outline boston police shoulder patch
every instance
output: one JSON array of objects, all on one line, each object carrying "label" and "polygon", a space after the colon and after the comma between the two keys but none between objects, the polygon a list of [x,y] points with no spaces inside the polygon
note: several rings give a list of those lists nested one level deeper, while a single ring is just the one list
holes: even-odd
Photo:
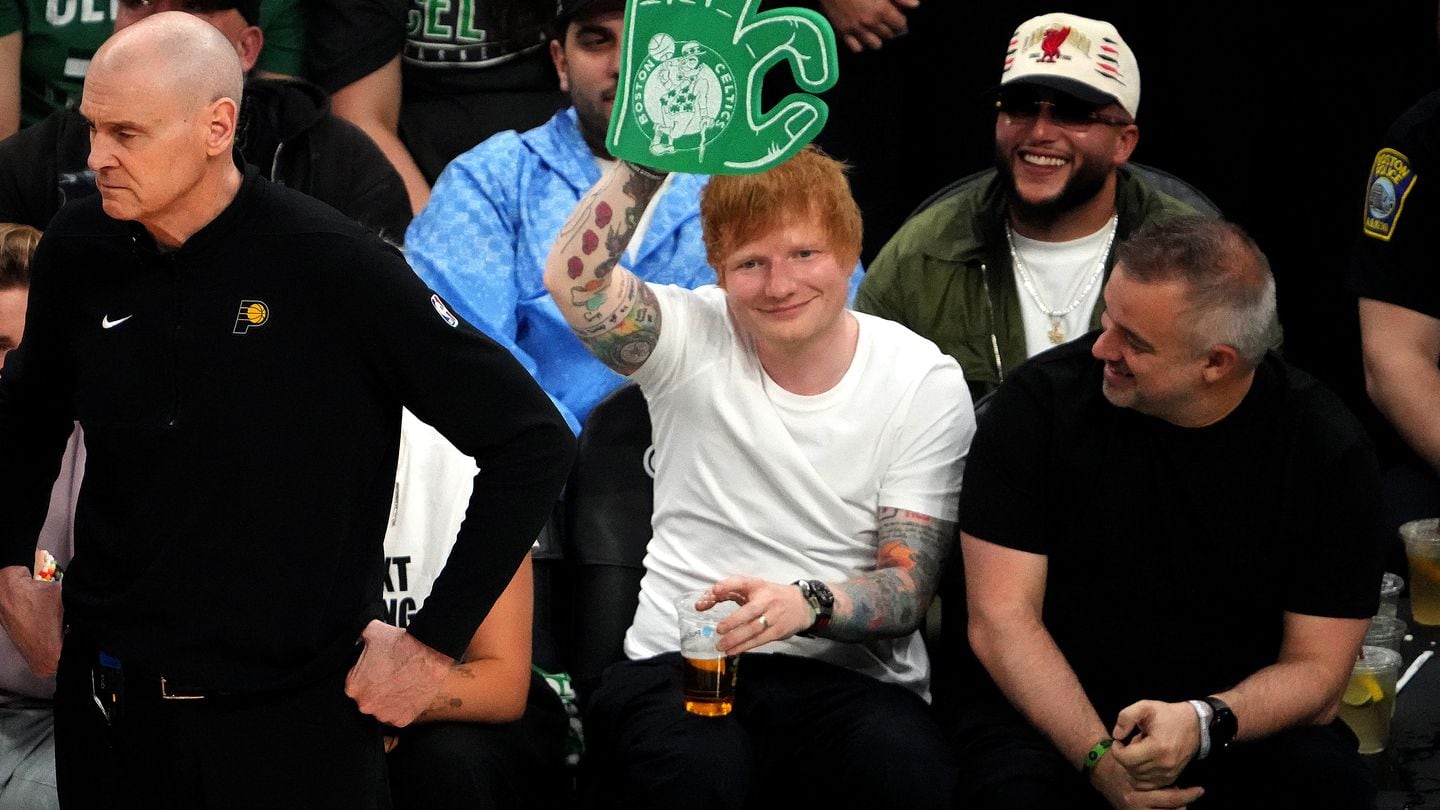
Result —
[{"label": "boston police shoulder patch", "polygon": [[1377,153],[1367,187],[1363,225],[1363,230],[1366,235],[1385,241],[1391,240],[1398,223],[1405,201],[1417,178],[1407,157],[1394,149],[1384,148]]}]

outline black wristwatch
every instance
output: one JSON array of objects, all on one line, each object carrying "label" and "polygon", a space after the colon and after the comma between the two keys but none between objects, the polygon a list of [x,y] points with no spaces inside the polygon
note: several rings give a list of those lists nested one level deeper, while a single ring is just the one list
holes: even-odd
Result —
[{"label": "black wristwatch", "polygon": [[797,634],[800,636],[810,638],[824,631],[830,622],[833,611],[834,597],[832,592],[824,582],[817,580],[797,580],[793,584],[799,588],[802,594],[815,612],[816,616],[814,623],[806,630]]},{"label": "black wristwatch", "polygon": [[1236,717],[1228,705],[1218,698],[1211,696],[1202,699],[1211,707],[1212,715],[1209,724],[1210,746],[1209,752],[1211,756],[1229,747],[1237,733],[1238,725]]}]

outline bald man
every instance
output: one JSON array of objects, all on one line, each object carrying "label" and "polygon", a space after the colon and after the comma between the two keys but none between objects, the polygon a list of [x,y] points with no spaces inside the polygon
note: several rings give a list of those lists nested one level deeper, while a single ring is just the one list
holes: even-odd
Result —
[{"label": "bald man", "polygon": [[[27,330],[0,378],[0,575],[0,619],[35,672],[57,671],[57,767],[62,807],[388,807],[378,721],[403,727],[435,701],[454,702],[438,686],[537,535],[568,471],[574,439],[548,399],[508,353],[454,316],[445,302],[419,282],[396,251],[326,206],[234,166],[231,156],[243,76],[237,52],[215,28],[185,13],[161,13],[120,31],[95,55],[80,110],[89,122],[99,194],[62,209],[36,252]],[[390,505],[402,405],[477,461],[467,520],[424,608],[403,631],[377,621],[384,568],[382,541]],[[27,566],[72,417],[86,429],[89,464],[76,509],[76,555],[65,579],[63,617],[56,590],[31,581]]]}]

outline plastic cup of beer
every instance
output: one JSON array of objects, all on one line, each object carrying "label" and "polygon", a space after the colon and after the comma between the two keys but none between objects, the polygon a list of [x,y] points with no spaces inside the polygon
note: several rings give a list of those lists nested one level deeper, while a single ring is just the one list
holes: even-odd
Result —
[{"label": "plastic cup of beer", "polygon": [[1401,653],[1400,645],[1407,631],[1407,626],[1404,621],[1392,616],[1378,615],[1372,618],[1364,639],[1363,644],[1371,646],[1382,647]]},{"label": "plastic cup of beer", "polygon": [[1427,626],[1440,626],[1440,518],[1430,518],[1407,522],[1399,529],[1405,545],[1410,572],[1410,589],[1412,613],[1416,623]]},{"label": "plastic cup of beer", "polygon": [[1380,602],[1377,615],[1382,616],[1397,617],[1399,596],[1404,587],[1405,580],[1397,574],[1386,572],[1382,578],[1380,593]]},{"label": "plastic cup of beer", "polygon": [[714,647],[718,636],[715,626],[741,606],[737,602],[718,602],[708,610],[696,610],[695,603],[709,591],[697,590],[684,593],[675,600],[679,620],[684,706],[687,711],[700,716],[715,717],[728,715],[733,711],[739,655],[724,655]]},{"label": "plastic cup of beer", "polygon": [[1383,647],[1364,645],[1360,656],[1355,663],[1340,706],[1340,717],[1359,738],[1359,754],[1372,754],[1384,751],[1388,742],[1396,697],[1396,684],[1402,660],[1400,653]]}]

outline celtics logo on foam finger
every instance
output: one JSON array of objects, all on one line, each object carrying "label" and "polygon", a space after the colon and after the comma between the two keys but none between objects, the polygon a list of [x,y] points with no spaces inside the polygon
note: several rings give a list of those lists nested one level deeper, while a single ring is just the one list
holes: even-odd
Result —
[{"label": "celtics logo on foam finger", "polygon": [[734,115],[736,94],[734,76],[723,60],[699,42],[689,41],[679,45],[667,33],[656,33],[647,48],[648,57],[636,75],[643,88],[633,102],[642,106],[644,111],[636,116],[637,124],[651,136],[650,153],[654,156],[672,154],[679,150],[696,150],[698,159],[703,163],[706,144],[725,131]]},{"label": "celtics logo on foam finger", "polygon": [[[834,33],[820,14],[806,9],[782,8],[757,13],[758,0],[628,0],[622,46],[621,76],[607,142],[612,155],[658,169],[690,173],[744,174],[762,171],[787,159],[815,137],[829,116],[825,102],[810,94],[831,88],[838,77]],[[766,72],[781,62],[787,62],[798,86],[808,93],[792,93],[770,110],[761,109],[761,90]]]}]

